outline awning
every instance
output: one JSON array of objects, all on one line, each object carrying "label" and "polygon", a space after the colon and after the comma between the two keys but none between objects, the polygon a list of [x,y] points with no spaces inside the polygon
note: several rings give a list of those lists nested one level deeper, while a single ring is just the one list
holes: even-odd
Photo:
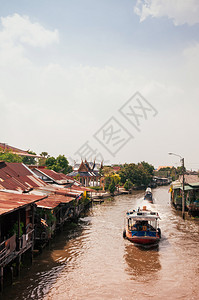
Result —
[{"label": "awning", "polygon": [[[193,190],[193,187],[189,186],[184,186],[184,190],[186,191]],[[180,187],[181,190],[183,190],[183,187]]]},{"label": "awning", "polygon": [[139,221],[137,220],[142,221],[154,221],[161,218],[160,217],[159,215],[128,215],[127,218],[129,219],[133,219],[135,221]]},{"label": "awning", "polygon": [[[185,191],[193,190],[193,187],[185,185],[184,188]],[[180,189],[183,190],[182,184],[181,186],[174,186],[173,189],[174,190]]]},{"label": "awning", "polygon": [[196,183],[190,183],[189,185],[192,187],[199,187],[199,182],[194,182]]}]

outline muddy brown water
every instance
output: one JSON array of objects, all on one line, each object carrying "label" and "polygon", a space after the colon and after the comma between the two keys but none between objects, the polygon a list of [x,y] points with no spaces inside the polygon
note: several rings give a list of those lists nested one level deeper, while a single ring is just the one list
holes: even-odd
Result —
[{"label": "muddy brown water", "polygon": [[94,205],[84,217],[80,219],[78,226],[69,231],[65,230],[54,239],[49,248],[45,249],[43,253],[34,259],[34,263],[31,267],[24,270],[13,286],[5,289],[2,299],[42,299],[46,300],[81,299],[199,299],[199,222],[190,219],[185,221],[181,218],[180,213],[175,211],[170,205],[168,187],[161,187],[153,190],[154,204],[148,203],[147,207],[157,210],[161,217],[160,225],[162,232],[162,238],[158,247],[148,249],[138,248],[127,240],[123,239],[122,235],[124,224],[124,217],[126,210],[136,208],[143,205],[143,191],[135,192],[131,195],[124,195],[116,197],[111,200],[107,199],[100,205]]}]

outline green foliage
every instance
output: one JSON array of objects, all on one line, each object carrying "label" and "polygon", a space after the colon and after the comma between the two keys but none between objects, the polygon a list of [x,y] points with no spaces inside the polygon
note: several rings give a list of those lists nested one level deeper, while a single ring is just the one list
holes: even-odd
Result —
[{"label": "green foliage", "polygon": [[17,155],[12,153],[13,152],[5,151],[6,152],[1,151],[1,148],[0,151],[0,161],[11,162],[15,162],[20,163],[22,162],[22,158],[21,157]]},{"label": "green foliage", "polygon": [[125,190],[127,190],[127,191],[131,189],[133,187],[133,183],[129,180],[127,180],[124,185]]},{"label": "green foliage", "polygon": [[44,219],[48,225],[49,226],[53,225],[52,224],[56,222],[56,217],[53,212],[53,210],[47,209],[45,209],[37,208],[37,214],[38,214],[40,218]]},{"label": "green foliage", "polygon": [[128,179],[135,187],[147,186],[151,181],[152,180],[154,167],[145,162],[140,162],[142,163],[135,164],[133,163],[129,164],[125,164],[121,169],[119,173],[121,180],[121,181],[124,185]]},{"label": "green foliage", "polygon": [[56,159],[54,157],[50,157],[46,159],[45,164],[46,165],[48,169],[50,169],[54,170],[56,167]]},{"label": "green foliage", "polygon": [[116,191],[116,187],[115,182],[113,177],[111,180],[111,182],[108,188],[108,189],[111,194],[114,194],[115,189]]},{"label": "green foliage", "polygon": [[147,173],[153,176],[154,170],[154,166],[153,166],[148,163],[144,161],[138,164],[139,165],[140,165],[144,168]]},{"label": "green foliage", "polygon": [[[183,171],[183,167],[182,166],[175,168],[176,167],[169,168],[171,167],[166,167],[162,168],[155,172],[155,175],[159,177],[172,177],[172,179],[173,181],[177,179],[180,176],[178,175],[182,175]],[[185,173],[186,172],[186,168],[184,168]]]},{"label": "green foliage", "polygon": [[121,180],[120,176],[117,174],[111,174],[113,175],[109,175],[105,177],[105,190],[109,190],[109,187],[113,180],[115,187],[120,184],[120,180]]},{"label": "green foliage", "polygon": [[103,176],[110,176],[114,174],[114,169],[113,171],[112,167],[108,166],[104,166],[101,172]]},{"label": "green foliage", "polygon": [[105,190],[108,190],[109,186],[111,183],[111,176],[106,176],[105,179]]},{"label": "green foliage", "polygon": [[41,156],[45,158],[48,158],[49,156],[48,152],[44,152],[46,151],[42,152],[41,151],[40,156]]},{"label": "green foliage", "polygon": [[[22,158],[22,162],[27,165],[35,165],[36,163],[36,159],[34,157],[24,156]],[[36,153],[32,151],[29,150],[27,151],[29,154],[36,155]]]},{"label": "green foliage", "polygon": [[[10,232],[10,234],[11,236],[15,234],[18,235],[18,222],[16,222],[13,226]],[[19,236],[20,238],[23,234],[24,223],[22,222],[20,222],[20,229]]]},{"label": "green foliage", "polygon": [[39,166],[45,166],[46,160],[46,159],[50,157],[51,156],[47,153],[49,152],[44,152],[46,151],[40,153],[41,158],[39,160]]},{"label": "green foliage", "polygon": [[61,172],[65,174],[70,173],[72,171],[72,167],[69,164],[67,159],[64,155],[60,155],[56,158],[52,157],[48,157],[45,162],[45,164],[49,170],[50,169],[53,170],[57,172]]}]

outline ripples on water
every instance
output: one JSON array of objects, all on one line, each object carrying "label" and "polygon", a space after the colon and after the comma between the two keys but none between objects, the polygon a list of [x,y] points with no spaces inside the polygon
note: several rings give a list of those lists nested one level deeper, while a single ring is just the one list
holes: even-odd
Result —
[{"label": "ripples on water", "polygon": [[198,229],[198,222],[191,220],[182,221],[181,215],[170,206],[168,187],[154,189],[154,204],[147,203],[148,208],[158,210],[161,217],[160,225],[162,232],[162,238],[159,246],[148,249],[136,247],[127,240],[122,239],[124,223],[124,217],[126,210],[143,206],[143,192],[136,192],[132,195],[116,197],[111,201],[107,199],[103,204],[93,206],[85,217],[80,219],[78,226],[73,230],[65,231],[55,238],[51,245],[50,249],[46,249],[42,254],[36,258],[33,265],[12,288],[6,291],[5,299],[43,299],[47,300],[76,299],[171,299],[198,299],[199,290],[197,280],[199,274],[198,251],[199,242]]}]

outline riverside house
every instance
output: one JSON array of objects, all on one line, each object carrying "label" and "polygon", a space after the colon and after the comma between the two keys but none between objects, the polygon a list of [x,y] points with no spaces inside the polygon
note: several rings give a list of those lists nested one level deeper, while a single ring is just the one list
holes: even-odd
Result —
[{"label": "riverside house", "polygon": [[[184,179],[184,185],[185,209],[188,210],[189,214],[193,216],[199,215],[199,179],[198,175],[195,175],[185,174]],[[174,206],[178,209],[182,209],[182,192],[183,188],[182,179],[183,181],[182,175],[181,175],[178,180],[175,181],[171,183],[171,190],[170,188],[171,196],[171,201]]]},{"label": "riverside house", "polygon": [[[18,274],[19,273],[21,257],[23,254],[30,250],[31,254],[34,246],[34,223],[35,203],[47,197],[43,195],[38,196],[34,195],[22,194],[18,192],[14,192],[0,191],[0,278],[1,276],[0,285],[2,291],[3,287],[3,283],[4,269],[6,266],[10,266],[12,272],[12,264],[16,262]],[[11,271],[11,278],[13,275]]]}]

